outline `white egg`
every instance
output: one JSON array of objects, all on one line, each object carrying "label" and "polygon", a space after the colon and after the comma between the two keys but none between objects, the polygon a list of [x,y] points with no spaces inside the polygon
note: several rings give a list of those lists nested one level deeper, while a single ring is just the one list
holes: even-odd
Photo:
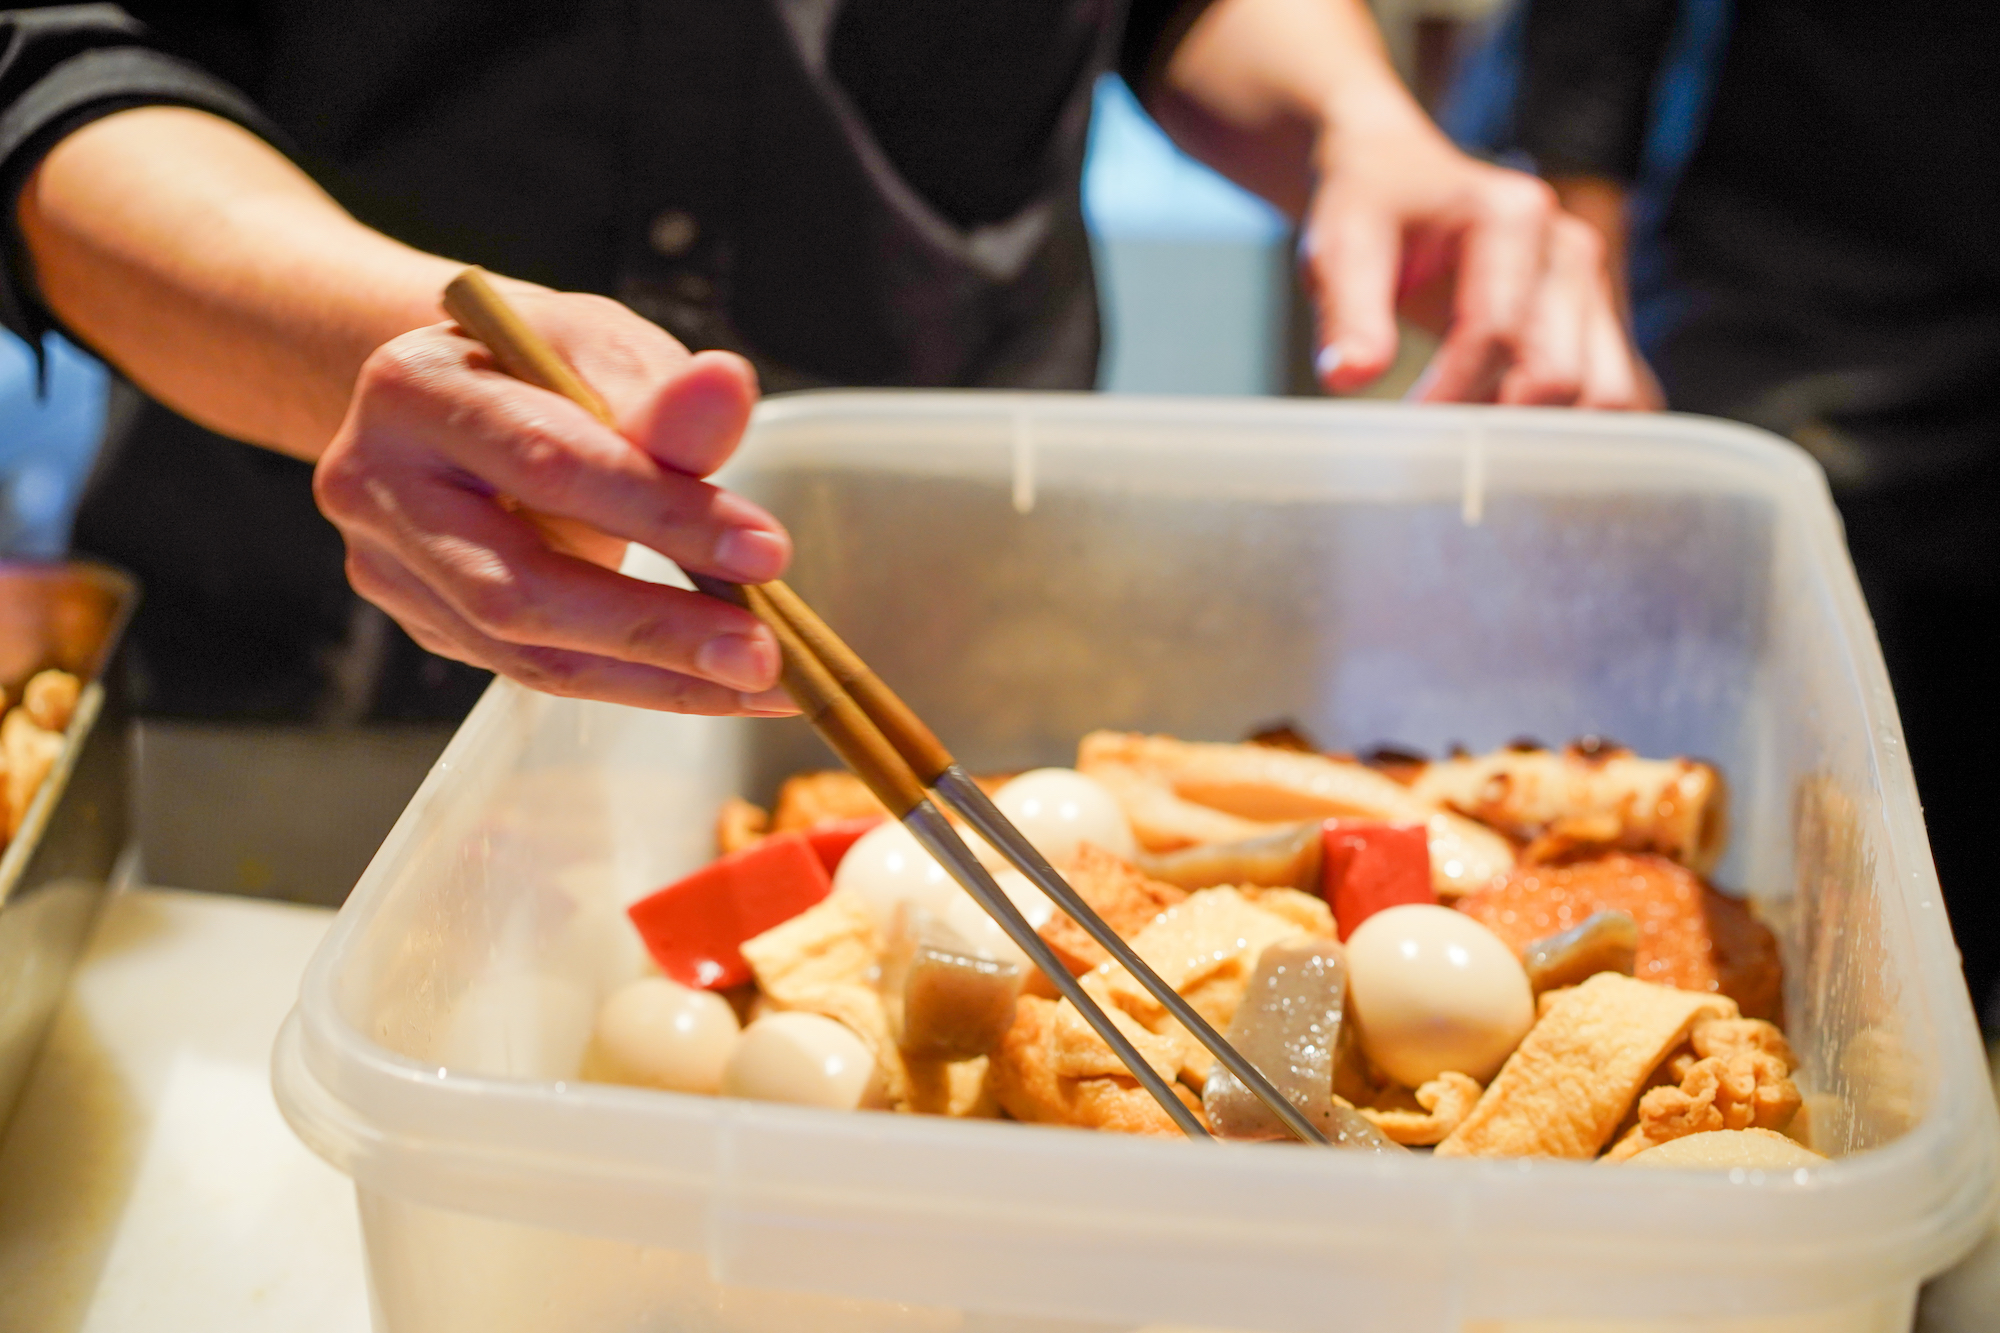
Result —
[{"label": "white egg", "polygon": [[850,1110],[879,1101],[882,1083],[872,1053],[854,1032],[835,1020],[809,1012],[772,1012],[756,1019],[739,1037],[722,1075],[722,1093],[733,1097]]},{"label": "white egg", "polygon": [[1111,793],[1094,780],[1069,768],[1047,768],[1030,771],[1011,780],[994,795],[994,803],[1042,854],[1055,863],[1072,857],[1080,843],[1088,841],[1128,861],[1136,856],[1139,849],[1127,818]]},{"label": "white egg", "polygon": [[[1015,963],[1026,976],[1034,971],[1034,965],[997,922],[968,894],[962,894],[939,918],[977,952],[996,961]],[[1027,892],[1039,894],[1023,877],[1019,883]],[[995,875],[1004,888],[1008,888],[1004,875]],[[1033,923],[1035,919],[1031,914],[1028,919]]]},{"label": "white egg", "polygon": [[[999,926],[900,823],[881,824],[858,840],[842,859],[833,879],[833,889],[857,894],[885,934],[893,929],[898,906],[906,901],[938,915],[987,956],[1032,966]],[[1055,911],[1052,903],[1025,876],[1008,865],[991,868],[996,883],[1019,908],[1032,928],[1039,929]],[[964,831],[967,844],[985,847],[983,839]]]},{"label": "white egg", "polygon": [[618,1082],[689,1093],[714,1094],[720,1089],[724,1067],[738,1038],[738,1021],[729,1003],[719,995],[684,986],[663,977],[644,977],[619,989],[602,1004],[593,1029],[591,1059],[604,1076]]},{"label": "white egg", "polygon": [[1456,910],[1436,905],[1403,905],[1377,912],[1353,932],[1346,945],[1352,1011],[1364,1053],[1379,1070],[1412,1089],[1446,1071],[1457,1071],[1484,1082],[1492,1077],[1534,1023],[1535,1007],[1526,972],[1511,949],[1484,925]]},{"label": "white egg", "polygon": [[952,878],[901,823],[891,821],[878,826],[856,841],[841,860],[832,881],[833,890],[853,893],[865,903],[880,929],[886,933],[892,926],[898,905],[906,901],[941,914],[964,894]]}]

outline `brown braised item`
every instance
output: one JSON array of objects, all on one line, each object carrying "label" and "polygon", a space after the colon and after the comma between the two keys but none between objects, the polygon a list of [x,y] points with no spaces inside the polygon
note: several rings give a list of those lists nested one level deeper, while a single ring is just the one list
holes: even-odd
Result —
[{"label": "brown braised item", "polygon": [[1599,911],[1625,911],[1637,924],[1639,937],[1633,974],[1636,978],[1700,992],[1721,992],[1737,1002],[1745,1016],[1777,1020],[1781,1007],[1782,972],[1775,938],[1743,903],[1713,891],[1689,870],[1663,857],[1618,854],[1573,864],[1519,867],[1487,887],[1460,898],[1455,906],[1480,921],[1519,952],[1547,936],[1574,928]]},{"label": "brown braised item", "polygon": [[[1016,1120],[1143,1135],[1178,1136],[1181,1130],[1104,1048],[1104,1060],[1085,1064],[1084,1056],[1096,1054],[1087,1038],[1095,1038],[1067,1003],[1024,994],[1017,1003],[1015,1019],[991,1062],[990,1085],[998,1105]],[[1172,1078],[1174,1058],[1171,1044],[1146,1032],[1124,1014],[1108,1010],[1118,1025],[1164,1077]],[[1194,1095],[1176,1084],[1173,1091],[1191,1110],[1200,1111]]]},{"label": "brown braised item", "polygon": [[1637,922],[1625,911],[1602,911],[1593,913],[1577,926],[1530,943],[1521,955],[1534,994],[1580,984],[1590,976],[1606,970],[1632,976],[1636,966],[1639,937]]},{"label": "brown braised item", "polygon": [[907,902],[901,906],[881,963],[880,986],[888,1007],[891,1026],[906,1061],[958,1062],[991,1054],[1010,1025],[1023,979],[1018,964],[986,957],[926,909]]},{"label": "brown braised item", "polygon": [[[1377,1152],[1397,1152],[1397,1146],[1363,1116],[1333,1096],[1333,1073],[1346,1002],[1346,966],[1339,943],[1327,936],[1277,942],[1265,948],[1227,1031],[1230,1042],[1262,1071],[1296,1107],[1316,1123],[1334,1145]],[[1213,1131],[1221,1138],[1282,1141],[1292,1136],[1268,1109],[1226,1069],[1217,1064],[1204,1085],[1203,1104]]]},{"label": "brown braised item", "polygon": [[1727,839],[1727,790],[1714,767],[1691,759],[1646,759],[1622,747],[1578,742],[1560,752],[1515,746],[1481,756],[1461,756],[1425,765],[1410,781],[1410,791],[1427,802],[1465,814],[1524,843],[1523,862],[1556,861],[1613,850],[1663,854],[1704,875],[1718,863]]}]

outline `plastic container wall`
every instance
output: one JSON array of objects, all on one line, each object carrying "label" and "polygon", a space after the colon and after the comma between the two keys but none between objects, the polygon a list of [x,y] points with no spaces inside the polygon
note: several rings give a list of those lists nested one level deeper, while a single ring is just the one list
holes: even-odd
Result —
[{"label": "plastic container wall", "polygon": [[1757,897],[1787,951],[1787,1010],[1820,1145],[1841,1160],[1799,1175],[1631,1173],[1579,1163],[1410,1159],[1121,1139],[1017,1125],[832,1113],[581,1084],[573,1076],[597,1001],[640,967],[622,904],[706,859],[725,795],[767,796],[785,772],[830,761],[803,725],[680,718],[542,698],[500,684],[485,698],[378,855],[315,963],[274,1058],[279,1101],[304,1137],[358,1182],[380,1330],[1159,1329],[1796,1333],[1906,1329],[1916,1285],[1967,1248],[1991,1207],[1996,1174],[1995,1116],[1879,658],[1818,472],[1792,449],[1750,430],[1681,418],[1022,396],[838,394],[769,402],[726,481],[773,505],[799,541],[794,582],[976,770],[1065,761],[1083,731],[1109,726],[1224,739],[1287,717],[1329,745],[1492,746],[1517,736],[1611,735],[1647,753],[1701,753],[1730,773],[1735,842],[1720,879]]}]

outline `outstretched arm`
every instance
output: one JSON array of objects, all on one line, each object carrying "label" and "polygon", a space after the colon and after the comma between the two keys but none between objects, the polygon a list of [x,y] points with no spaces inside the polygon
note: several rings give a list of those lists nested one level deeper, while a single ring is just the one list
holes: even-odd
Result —
[{"label": "outstretched arm", "polygon": [[[775,691],[777,653],[768,631],[745,612],[715,600],[622,577],[613,570],[626,541],[639,541],[698,571],[745,582],[776,578],[789,559],[789,538],[766,512],[703,481],[736,447],[757,394],[753,370],[729,353],[691,355],[667,334],[612,301],[513,283],[508,295],[611,404],[621,425],[614,433],[568,402],[498,373],[484,350],[443,319],[438,296],[460,264],[410,249],[357,223],[282,155],[244,128],[200,110],[155,105],[106,115],[60,140],[29,177],[17,203],[17,225],[41,300],[61,322],[161,401],[214,429],[318,463],[315,494],[348,543],[348,572],[357,589],[391,613],[426,647],[550,691],[693,712],[791,711]],[[500,506],[500,494],[559,520],[565,550],[554,550],[526,519]]]},{"label": "outstretched arm", "polygon": [[1320,305],[1318,368],[1329,388],[1351,391],[1381,375],[1396,354],[1398,311],[1445,335],[1427,399],[1636,407],[1657,405],[1621,328],[1601,240],[1590,227],[1560,209],[1551,190],[1535,178],[1475,161],[1455,149],[1426,117],[1391,69],[1381,39],[1360,0],[1213,0],[1148,80],[1141,94],[1162,125],[1190,151],[1300,219],[1305,276]]}]

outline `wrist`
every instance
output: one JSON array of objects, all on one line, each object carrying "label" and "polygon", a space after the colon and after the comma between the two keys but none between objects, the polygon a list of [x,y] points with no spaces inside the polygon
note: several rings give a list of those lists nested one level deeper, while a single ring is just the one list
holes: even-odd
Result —
[{"label": "wrist", "polygon": [[1343,153],[1360,144],[1379,144],[1392,140],[1419,141],[1426,147],[1441,146],[1446,140],[1398,78],[1385,65],[1357,71],[1326,96],[1316,109],[1313,121],[1316,166],[1324,173]]}]

